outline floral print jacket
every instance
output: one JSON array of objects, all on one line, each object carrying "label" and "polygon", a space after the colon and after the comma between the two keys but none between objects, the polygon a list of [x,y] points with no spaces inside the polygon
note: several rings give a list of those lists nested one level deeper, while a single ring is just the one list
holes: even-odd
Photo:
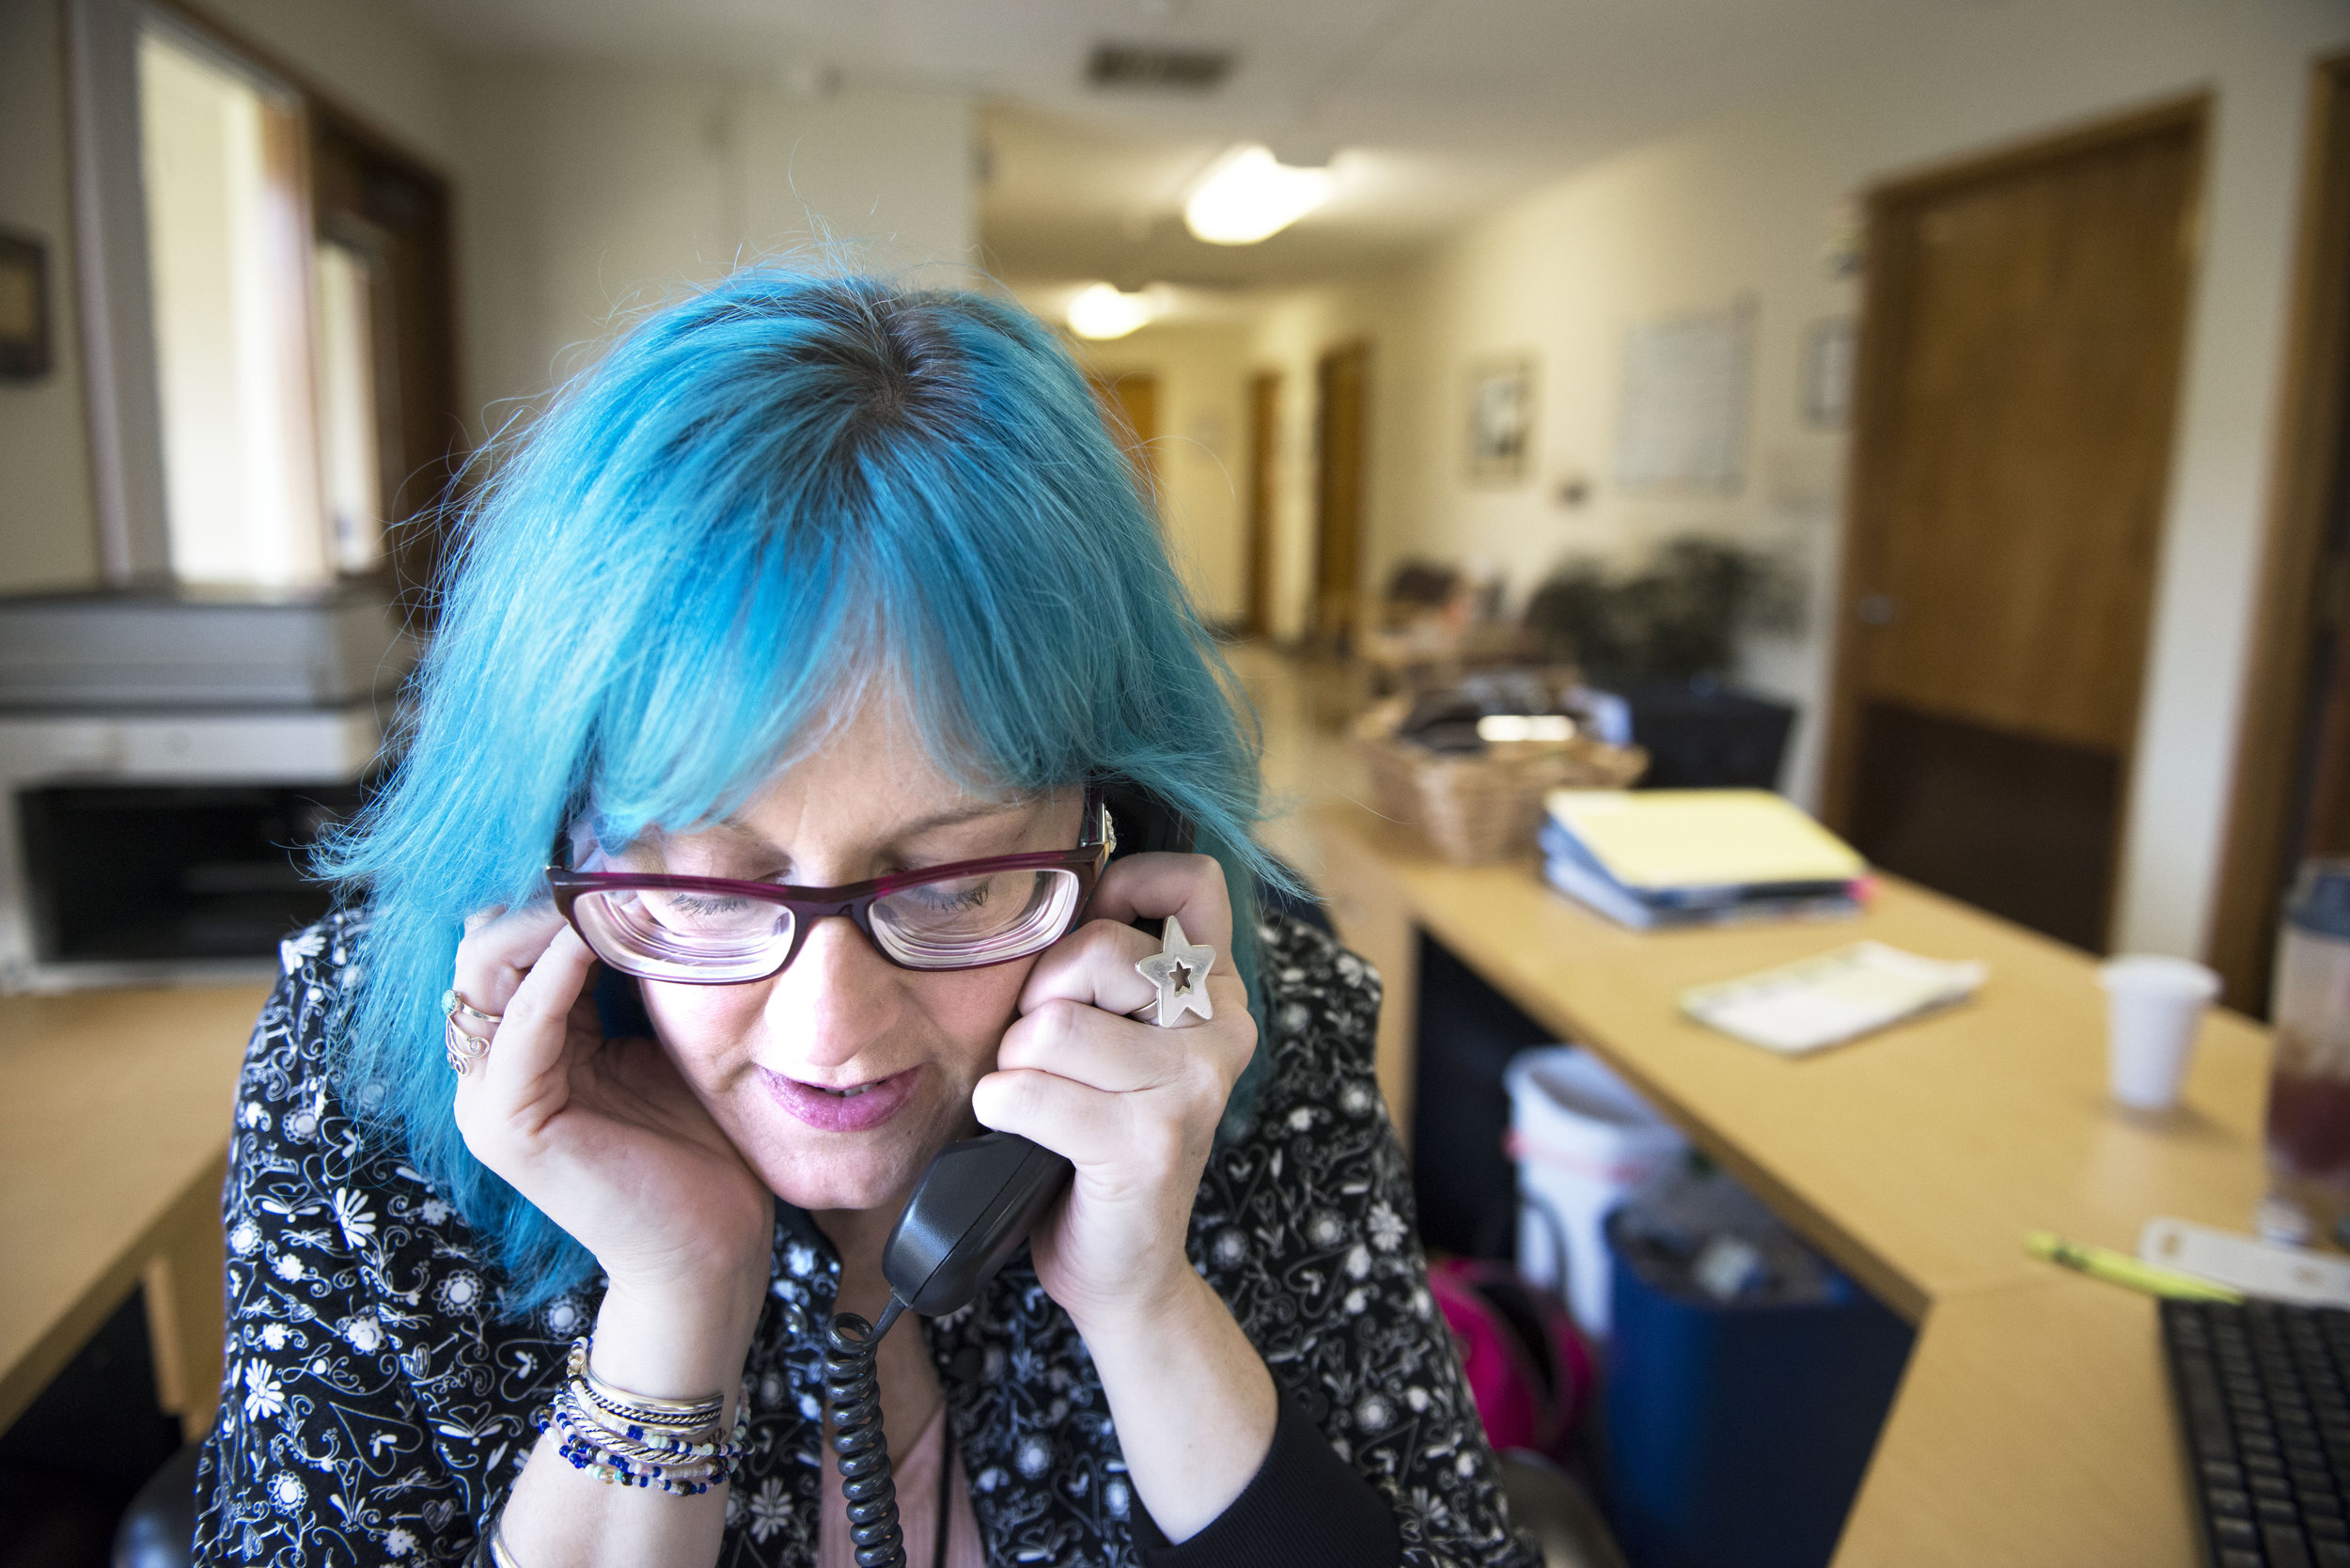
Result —
[{"label": "floral print jacket", "polygon": [[[467,1560],[535,1442],[531,1417],[559,1381],[566,1345],[592,1321],[596,1294],[583,1290],[519,1320],[497,1309],[498,1282],[464,1221],[395,1150],[365,1137],[333,1085],[327,1036],[361,917],[338,916],[286,942],[282,979],[261,1014],[243,1070],[225,1209],[228,1247],[227,1367],[219,1419],[200,1461],[196,1556],[200,1564],[455,1564]],[[1368,965],[1308,925],[1273,916],[1260,929],[1273,1062],[1248,1119],[1212,1155],[1190,1222],[1190,1255],[1263,1356],[1285,1399],[1271,1472],[1303,1473],[1337,1456],[1391,1510],[1403,1561],[1415,1568],[1531,1568],[1537,1560],[1510,1529],[1493,1460],[1425,1278],[1402,1156],[1370,1070],[1380,982]],[[1135,1502],[1103,1390],[1074,1325],[1042,1291],[1024,1252],[964,1311],[923,1323],[991,1563],[1176,1565],[1202,1554],[1162,1545]],[[812,1564],[819,1528],[820,1336],[838,1282],[838,1258],[806,1215],[779,1204],[772,1290],[744,1370],[749,1434],[728,1498],[723,1568]]]}]

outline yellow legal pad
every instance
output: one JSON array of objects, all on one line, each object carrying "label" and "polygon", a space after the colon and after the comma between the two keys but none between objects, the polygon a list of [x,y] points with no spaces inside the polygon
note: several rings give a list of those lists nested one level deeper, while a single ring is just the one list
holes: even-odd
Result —
[{"label": "yellow legal pad", "polygon": [[1559,791],[1545,797],[1548,811],[1616,881],[1633,889],[1657,891],[1699,887],[1850,880],[1865,874],[1866,863],[1857,853],[1782,796],[1759,790]]}]

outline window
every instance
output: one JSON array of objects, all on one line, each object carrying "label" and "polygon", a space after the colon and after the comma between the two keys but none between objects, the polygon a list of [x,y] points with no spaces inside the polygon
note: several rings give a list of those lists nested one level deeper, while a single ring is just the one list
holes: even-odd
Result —
[{"label": "window", "polygon": [[142,162],[170,572],[180,581],[313,586],[332,575],[322,500],[308,292],[307,207],[300,179],[301,109],[291,95],[164,25],[150,23],[140,34],[137,60]]},{"label": "window", "polygon": [[431,512],[447,482],[457,436],[447,183],[319,93],[187,14],[133,0],[68,0],[76,143],[77,245],[103,557],[110,579],[312,588],[384,571],[393,555],[405,589],[429,581],[436,553],[431,529],[394,526]]}]

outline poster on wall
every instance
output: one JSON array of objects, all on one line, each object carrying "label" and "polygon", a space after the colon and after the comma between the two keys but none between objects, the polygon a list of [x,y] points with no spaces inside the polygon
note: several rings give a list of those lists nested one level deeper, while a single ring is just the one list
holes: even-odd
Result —
[{"label": "poster on wall", "polygon": [[1616,453],[1616,479],[1625,489],[1690,490],[1730,494],[1741,489],[1756,306],[1749,294],[1720,309],[1655,320],[1634,326],[1627,337],[1624,383]]},{"label": "poster on wall", "polygon": [[1472,368],[1469,376],[1467,472],[1470,483],[1487,487],[1505,487],[1522,483],[1529,474],[1534,416],[1534,366],[1530,355],[1481,362]]}]

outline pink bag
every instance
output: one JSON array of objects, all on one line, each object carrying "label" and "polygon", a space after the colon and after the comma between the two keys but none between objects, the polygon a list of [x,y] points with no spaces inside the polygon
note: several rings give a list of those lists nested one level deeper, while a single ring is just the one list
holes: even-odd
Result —
[{"label": "pink bag", "polygon": [[1525,1280],[1507,1263],[1448,1257],[1429,1263],[1430,1287],[1451,1332],[1479,1414],[1494,1449],[1528,1449],[1563,1459],[1594,1382],[1595,1363],[1587,1341],[1556,1297]]}]

